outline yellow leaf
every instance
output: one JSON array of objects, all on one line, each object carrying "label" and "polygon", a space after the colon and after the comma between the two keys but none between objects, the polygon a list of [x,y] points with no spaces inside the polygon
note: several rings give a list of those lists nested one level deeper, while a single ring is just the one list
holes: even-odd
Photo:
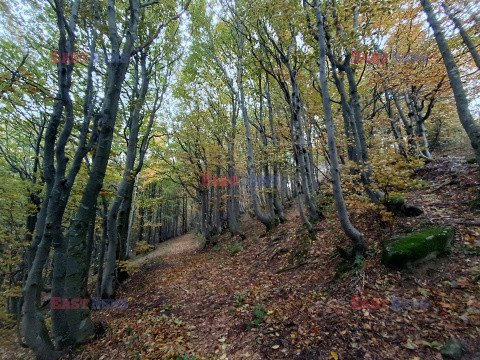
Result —
[{"label": "yellow leaf", "polygon": [[334,360],[338,360],[339,358],[336,352],[335,351],[331,351],[331,355]]}]

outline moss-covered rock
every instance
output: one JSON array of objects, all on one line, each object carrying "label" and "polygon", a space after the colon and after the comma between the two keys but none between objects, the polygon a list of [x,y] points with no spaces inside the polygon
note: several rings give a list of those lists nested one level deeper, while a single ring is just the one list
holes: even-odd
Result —
[{"label": "moss-covered rock", "polygon": [[454,229],[450,227],[433,227],[426,230],[403,237],[390,239],[385,242],[382,257],[382,263],[389,267],[398,268],[404,268],[413,263],[431,256],[440,256],[444,255],[448,252],[451,240],[454,234]]},{"label": "moss-covered rock", "polygon": [[396,215],[398,215],[403,212],[402,211],[405,201],[403,197],[399,196],[392,196],[388,199],[389,200],[384,202],[384,203],[388,210],[389,211]]},{"label": "moss-covered rock", "polygon": [[416,206],[411,204],[406,204],[404,198],[400,196],[391,196],[388,200],[382,199],[382,201],[386,207],[388,211],[392,212],[395,216],[404,217],[413,217],[421,215],[423,212],[423,210]]}]

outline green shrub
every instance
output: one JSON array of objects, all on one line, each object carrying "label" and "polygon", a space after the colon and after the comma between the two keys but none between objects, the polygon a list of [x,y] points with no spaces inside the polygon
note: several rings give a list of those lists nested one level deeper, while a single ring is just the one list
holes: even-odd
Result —
[{"label": "green shrub", "polygon": [[139,241],[138,243],[137,241],[136,247],[135,249],[137,254],[144,254],[150,251],[150,250],[154,248],[154,246],[150,244],[149,244],[145,241]]},{"label": "green shrub", "polygon": [[231,243],[229,244],[228,245],[228,249],[230,253],[231,257],[232,256],[238,253],[243,250],[243,248],[240,244],[236,243]]},{"label": "green shrub", "polygon": [[268,312],[263,304],[257,304],[254,309],[254,313],[255,317],[253,321],[248,321],[247,324],[247,329],[249,330],[254,326],[258,326],[262,320],[266,317]]},{"label": "green shrub", "polygon": [[234,295],[235,304],[233,305],[236,307],[240,307],[244,305],[244,298],[246,297],[247,293],[248,292],[241,292]]}]

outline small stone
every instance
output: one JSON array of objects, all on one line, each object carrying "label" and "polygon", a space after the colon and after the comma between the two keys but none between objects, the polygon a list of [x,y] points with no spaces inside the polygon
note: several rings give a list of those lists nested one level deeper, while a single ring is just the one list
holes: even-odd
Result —
[{"label": "small stone", "polygon": [[440,350],[441,356],[442,354],[443,359],[448,359],[461,360],[462,354],[462,344],[458,339],[454,338],[450,338]]}]

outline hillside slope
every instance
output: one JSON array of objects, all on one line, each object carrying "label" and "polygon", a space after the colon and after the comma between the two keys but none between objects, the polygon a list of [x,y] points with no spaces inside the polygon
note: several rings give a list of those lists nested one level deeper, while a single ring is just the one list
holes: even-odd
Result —
[{"label": "hillside slope", "polygon": [[[216,239],[217,245],[201,251],[167,255],[156,258],[140,268],[118,291],[118,298],[130,298],[128,309],[93,312],[93,318],[107,325],[105,332],[79,352],[75,359],[188,359],[187,353],[198,359],[328,359],[337,357],[341,359],[442,359],[437,348],[452,336],[459,338],[466,347],[466,359],[473,358],[474,352],[480,352],[480,292],[479,279],[480,269],[479,242],[480,222],[477,210],[469,205],[475,194],[479,173],[477,167],[466,163],[464,159],[446,157],[429,164],[416,174],[428,186],[411,190],[407,201],[424,208],[424,214],[416,218],[402,218],[388,228],[363,228],[370,251],[364,262],[363,270],[340,271],[342,260],[335,249],[348,244],[339,226],[333,206],[325,212],[327,218],[318,224],[323,230],[312,236],[303,229],[295,207],[287,209],[288,221],[266,235],[260,222],[247,217],[242,218],[241,230],[246,236],[245,241],[226,234]],[[431,223],[455,226],[456,232],[452,254],[448,257],[433,261],[413,272],[397,272],[386,269],[380,262],[381,240],[396,233],[425,226]],[[389,299],[395,297],[429,299],[427,310],[352,309],[352,297]],[[190,236],[190,250],[195,248],[194,238]],[[177,241],[171,239],[164,247]]]}]

